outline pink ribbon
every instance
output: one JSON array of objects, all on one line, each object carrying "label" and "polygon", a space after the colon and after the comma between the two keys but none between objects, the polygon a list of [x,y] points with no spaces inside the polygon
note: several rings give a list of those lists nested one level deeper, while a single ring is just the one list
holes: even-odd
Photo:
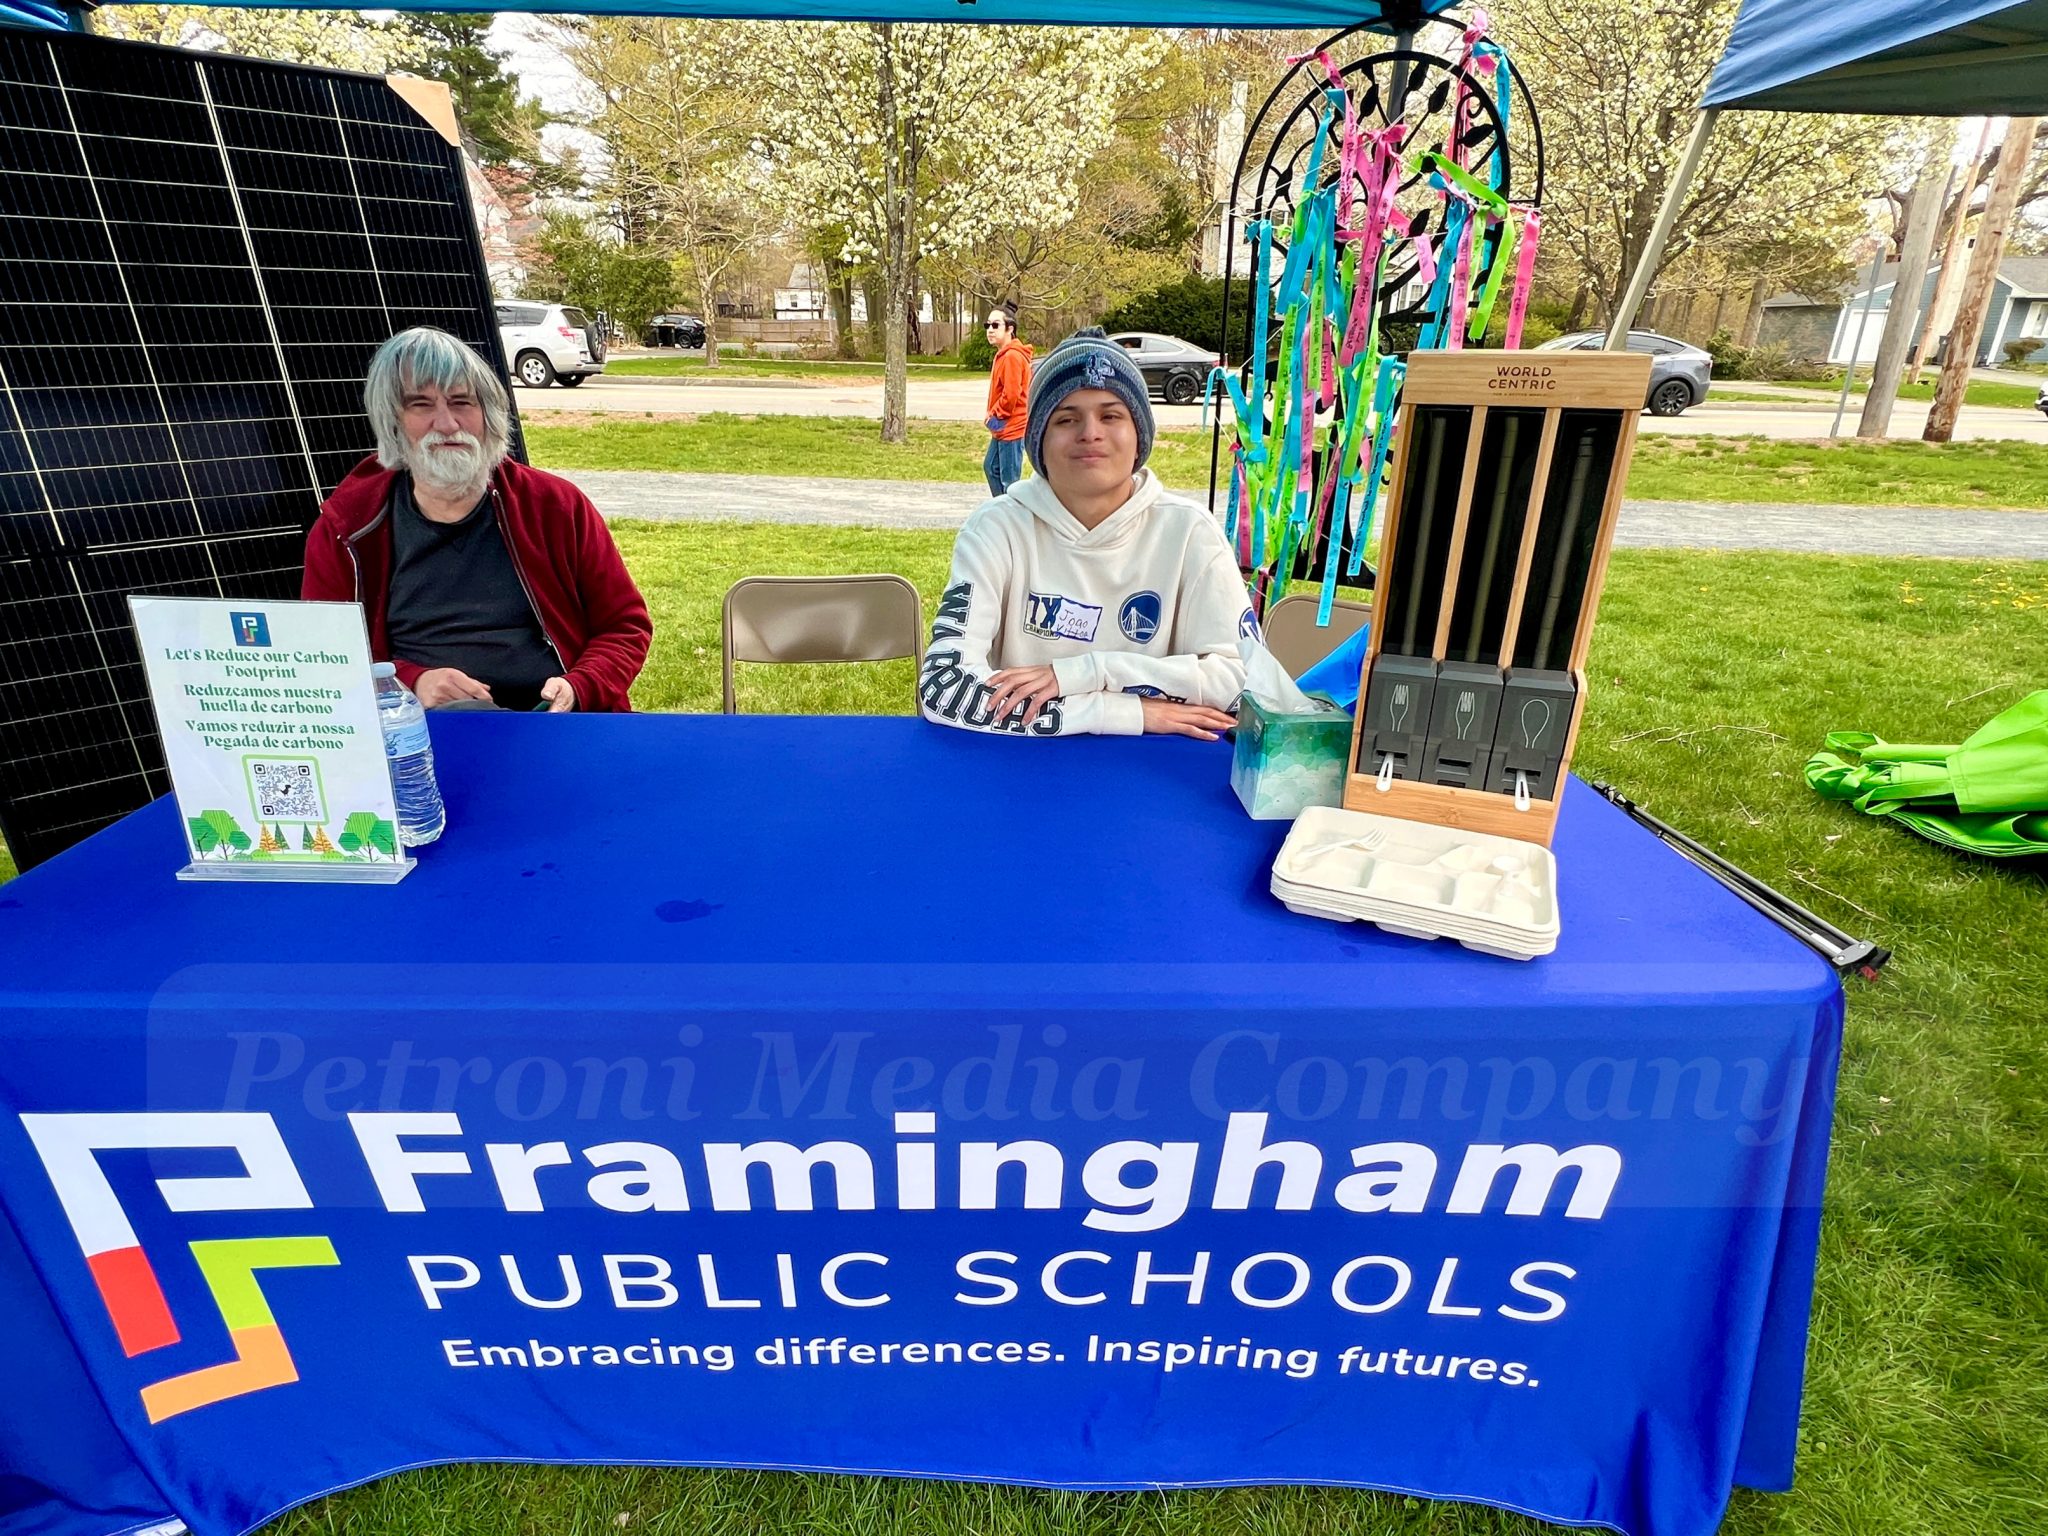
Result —
[{"label": "pink ribbon", "polygon": [[1524,215],[1517,269],[1503,344],[1506,349],[1520,349],[1525,320],[1532,293],[1537,252],[1542,228],[1541,210],[1529,208]]},{"label": "pink ribbon", "polygon": [[1438,257],[1433,238],[1426,233],[1415,238],[1415,251],[1418,268],[1418,279],[1425,288],[1434,283],[1438,264]]},{"label": "pink ribbon", "polygon": [[1236,524],[1238,539],[1238,560],[1241,568],[1250,569],[1252,562],[1252,514],[1249,483],[1243,469],[1243,451],[1240,445],[1234,448],[1236,460],[1236,473],[1234,477],[1238,494],[1236,513]]},{"label": "pink ribbon", "polygon": [[1475,69],[1475,49],[1488,35],[1491,25],[1490,16],[1483,8],[1475,8],[1463,36],[1451,105],[1451,124],[1446,146],[1447,157],[1461,169],[1466,168],[1464,143],[1466,107],[1468,98],[1465,76]]},{"label": "pink ribbon", "polygon": [[1469,304],[1471,253],[1474,239],[1483,227],[1480,211],[1473,207],[1460,233],[1450,286],[1448,331],[1444,346],[1449,350],[1461,350],[1464,344]]}]

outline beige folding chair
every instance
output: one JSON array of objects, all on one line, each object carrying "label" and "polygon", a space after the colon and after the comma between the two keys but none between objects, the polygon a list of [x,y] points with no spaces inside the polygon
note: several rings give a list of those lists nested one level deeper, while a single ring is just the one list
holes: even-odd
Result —
[{"label": "beige folding chair", "polygon": [[901,576],[886,574],[821,577],[747,577],[734,584],[724,597],[722,629],[723,710],[735,714],[734,663],[795,663],[879,661],[910,657],[922,664],[922,609],[916,588]]},{"label": "beige folding chair", "polygon": [[1328,627],[1317,627],[1316,618],[1319,597],[1304,593],[1284,597],[1266,613],[1263,629],[1266,646],[1290,675],[1296,677],[1326,656],[1368,624],[1372,610],[1370,604],[1338,599],[1334,604]]}]

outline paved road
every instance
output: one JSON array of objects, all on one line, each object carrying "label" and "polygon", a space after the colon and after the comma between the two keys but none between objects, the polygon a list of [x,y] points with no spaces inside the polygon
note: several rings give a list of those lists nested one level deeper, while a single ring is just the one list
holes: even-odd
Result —
[{"label": "paved road", "polygon": [[[1963,511],[1933,508],[1880,508],[1631,501],[1625,504],[1616,540],[1622,547],[1681,547],[2048,560],[2048,514]],[[969,484],[638,472],[563,471],[609,516],[668,521],[730,521],[926,529],[955,529],[982,498],[981,489]]]},{"label": "paved road", "polygon": [[[674,415],[732,413],[848,416],[880,419],[882,390],[879,382],[797,382],[759,377],[706,382],[699,379],[649,379],[599,375],[577,388],[517,389],[518,409],[538,421],[557,411]],[[1675,418],[1642,417],[1643,431],[1679,435],[1754,435],[1790,439],[1827,436],[1833,405],[1789,397],[1780,404],[1708,403]],[[986,401],[986,386],[975,380],[911,380],[909,396],[910,415],[934,420],[981,421]],[[1961,412],[1957,438],[2003,438],[2048,442],[2048,416],[2022,409],[1971,408]],[[1897,407],[1891,422],[1892,435],[1917,440],[1925,421],[1926,403],[1914,401]],[[1200,408],[1155,405],[1162,427],[1193,427],[1200,423]],[[1843,431],[1853,436],[1858,405],[1853,401]]]}]

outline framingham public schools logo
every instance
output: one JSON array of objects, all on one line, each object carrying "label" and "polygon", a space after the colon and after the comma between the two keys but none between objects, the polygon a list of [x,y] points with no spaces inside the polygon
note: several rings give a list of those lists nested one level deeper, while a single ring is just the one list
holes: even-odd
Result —
[{"label": "framingham public schools logo", "polygon": [[[270,1115],[255,1113],[145,1113],[25,1114],[20,1117],[45,1166],[126,1355],[131,1358],[181,1342],[181,1335],[156,1274],[96,1155],[103,1150],[231,1148],[240,1156],[244,1174],[155,1180],[168,1209],[178,1213],[237,1210],[311,1209],[313,1203]],[[234,1343],[235,1359],[162,1379],[141,1389],[141,1400],[151,1424],[229,1398],[300,1379],[256,1275],[259,1270],[339,1264],[332,1242],[323,1235],[191,1241],[188,1246]]]},{"label": "framingham public schools logo", "polygon": [[234,644],[243,647],[271,647],[271,642],[266,615],[259,612],[231,612],[230,616]]},{"label": "framingham public schools logo", "polygon": [[[965,1138],[940,1146],[937,1113],[897,1111],[890,1142],[707,1141],[686,1145],[608,1141],[571,1152],[565,1142],[490,1144],[488,1173],[460,1145],[470,1134],[453,1112],[350,1111],[349,1128],[386,1213],[419,1213],[430,1209],[421,1180],[495,1183],[493,1204],[508,1213],[588,1207],[632,1215],[664,1211],[961,1211],[998,1222],[1001,1142]],[[1163,1233],[1196,1211],[1321,1210],[1333,1219],[1437,1212],[1452,1217],[1542,1217],[1559,1207],[1567,1221],[1603,1220],[1623,1170],[1614,1145],[1476,1142],[1455,1150],[1394,1141],[1340,1149],[1270,1137],[1267,1112],[1232,1111],[1206,1158],[1204,1142],[1113,1141],[1088,1147],[1041,1144],[1024,1191],[1023,1209],[1070,1212],[1090,1232]],[[172,1215],[310,1211],[315,1205],[274,1118],[265,1112],[21,1113],[125,1355],[132,1359],[182,1342],[180,1323],[100,1156],[148,1151],[226,1150],[239,1172],[149,1178],[150,1194]],[[150,1423],[301,1379],[258,1275],[263,1271],[339,1264],[333,1241],[322,1235],[193,1239],[185,1246],[230,1339],[233,1358],[159,1378],[139,1390]],[[1395,1258],[1363,1252],[1323,1277],[1331,1303],[1353,1314],[1377,1315],[1428,1295],[1431,1314],[1477,1316],[1481,1309],[1450,1304],[1462,1257],[1443,1255],[1433,1284]],[[1536,1256],[1504,1278],[1517,1300],[1492,1306],[1500,1317],[1540,1325],[1566,1313],[1575,1266]],[[1308,1259],[1270,1251],[1243,1259],[1232,1274],[1232,1292],[1249,1305],[1293,1306],[1314,1281]],[[602,1255],[614,1309],[675,1306],[683,1293],[658,1255]],[[463,1254],[406,1254],[405,1261],[427,1311],[482,1282],[483,1267]],[[957,1305],[1008,1305],[1023,1288],[991,1265],[1017,1256],[980,1250],[954,1259]],[[848,1264],[887,1270],[889,1253],[836,1254],[819,1271],[822,1298],[841,1307],[888,1306],[889,1291],[843,1292],[835,1277]],[[506,1282],[521,1305],[551,1309],[580,1302],[583,1283],[568,1256],[562,1262],[572,1301],[535,1301],[506,1256]],[[1041,1271],[1041,1293],[1062,1305],[1093,1305],[1056,1287],[1058,1263],[1113,1261],[1093,1249],[1071,1250]],[[1297,1277],[1284,1298],[1256,1298],[1245,1289],[1250,1272],[1284,1263]],[[706,1307],[758,1304],[720,1297],[715,1254],[698,1255]],[[532,1170],[582,1161],[595,1171],[542,1189]],[[335,1276],[308,1295],[308,1276],[291,1289],[301,1308],[333,1301]],[[1138,1252],[1131,1305],[1142,1306],[1150,1253]],[[454,1353],[472,1340],[443,1340],[449,1366],[469,1365]],[[1258,1176],[1276,1162],[1286,1171],[1276,1186]],[[185,1320],[210,1339],[212,1317]]]}]

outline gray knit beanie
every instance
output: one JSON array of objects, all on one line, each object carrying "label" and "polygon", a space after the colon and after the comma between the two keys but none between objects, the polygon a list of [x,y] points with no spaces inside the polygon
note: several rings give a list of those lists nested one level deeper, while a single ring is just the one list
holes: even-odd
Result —
[{"label": "gray knit beanie", "polygon": [[1075,332],[1034,365],[1028,393],[1027,423],[1023,446],[1036,474],[1045,475],[1040,446],[1048,421],[1066,396],[1078,389],[1103,389],[1116,394],[1129,409],[1139,436],[1135,468],[1143,468],[1153,447],[1156,427],[1144,377],[1123,347],[1111,341],[1100,327],[1088,327]]}]

